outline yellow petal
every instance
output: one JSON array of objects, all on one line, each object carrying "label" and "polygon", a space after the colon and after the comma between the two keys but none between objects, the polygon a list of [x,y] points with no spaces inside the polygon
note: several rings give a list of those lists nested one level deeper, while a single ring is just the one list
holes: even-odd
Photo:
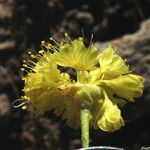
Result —
[{"label": "yellow petal", "polygon": [[44,77],[44,75],[47,76],[46,78],[52,81],[57,82],[58,82],[58,81],[60,77],[60,72],[57,68],[57,66],[56,61],[54,56],[48,52],[46,53],[45,53],[43,57],[37,62],[33,69],[36,73],[41,73]]},{"label": "yellow petal", "polygon": [[101,71],[105,76],[105,79],[110,79],[120,76],[122,74],[128,73],[129,71],[129,70],[128,66],[127,66],[122,58],[116,54],[115,53],[114,48],[113,50],[112,46],[108,46],[110,47],[106,48],[100,56],[99,60]]},{"label": "yellow petal", "polygon": [[58,64],[61,66],[67,67],[71,67],[77,70],[88,70],[94,66],[97,63],[98,59],[98,49],[95,47],[91,45],[87,48],[85,46],[82,38],[80,38],[70,42],[70,44],[66,43],[61,44],[59,48],[59,51],[55,52],[54,54]]},{"label": "yellow petal", "polygon": [[56,86],[57,85],[59,84],[54,80],[54,81],[49,78],[50,74],[34,73],[30,73],[29,75],[24,78],[25,82],[25,85],[23,91],[24,91],[26,96],[29,97],[29,98],[34,100],[35,99],[41,94],[45,91],[49,90],[47,89],[51,89],[51,88]]},{"label": "yellow petal", "polygon": [[38,74],[37,72],[37,74],[33,73],[29,73],[31,74],[29,75],[25,77],[24,76],[25,84],[25,92],[27,90],[28,91],[34,89],[38,89],[42,87],[42,83],[44,79],[42,78],[42,74]]},{"label": "yellow petal", "polygon": [[120,126],[124,126],[124,122],[121,116],[121,112],[117,106],[118,105],[113,104],[108,98],[109,97],[105,97],[104,101],[101,108],[100,109],[99,113],[97,117],[97,121],[98,119],[97,123],[100,129],[104,131],[111,132],[116,131],[114,130],[118,130],[122,127]]},{"label": "yellow petal", "polygon": [[80,124],[80,100],[75,98],[76,97],[71,97],[67,100],[66,98],[66,105],[65,110],[62,116],[63,120],[66,120],[66,122],[68,125],[68,126],[76,129],[79,128]]},{"label": "yellow petal", "polygon": [[110,80],[106,80],[103,82],[104,86],[108,87],[109,88],[116,94],[121,97],[131,101],[135,100],[133,99],[140,96],[141,94],[142,96],[143,90],[143,78],[140,76],[132,74],[128,74],[130,75],[124,75],[119,77],[115,79]]},{"label": "yellow petal", "polygon": [[46,52],[42,55],[44,56],[37,56],[40,57],[39,61],[37,63],[33,63],[36,65],[31,67],[30,67],[32,71],[27,74],[28,75],[24,77],[23,80],[25,80],[25,88],[27,88],[29,87],[33,89],[36,85],[36,88],[41,88],[39,87],[45,88],[43,87],[50,85],[48,86],[53,86],[57,84],[58,86],[58,83],[62,78],[60,74],[60,72],[57,68],[57,65],[54,57],[48,52],[46,54]]},{"label": "yellow petal", "polygon": [[77,74],[77,82],[81,84],[86,84],[90,83],[90,75],[88,71],[78,71]]},{"label": "yellow petal", "polygon": [[30,100],[30,102],[32,106],[35,109],[33,110],[36,115],[40,115],[44,113],[45,111],[49,111],[50,110],[55,109],[55,112],[57,116],[61,115],[61,114],[65,108],[65,105],[63,99],[62,101],[63,97],[64,96],[60,95],[57,91],[57,93],[53,90],[48,90],[50,91],[45,91],[41,94],[35,99],[34,100]]}]

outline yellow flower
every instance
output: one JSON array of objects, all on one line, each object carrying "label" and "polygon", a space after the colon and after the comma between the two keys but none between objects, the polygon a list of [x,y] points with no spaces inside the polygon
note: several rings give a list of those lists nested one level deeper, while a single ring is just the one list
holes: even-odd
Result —
[{"label": "yellow flower", "polygon": [[[96,129],[99,128],[102,130],[110,132],[117,130],[124,126],[124,122],[121,116],[121,112],[118,105],[125,102],[125,100],[133,101],[135,97],[139,97],[142,93],[143,87],[143,79],[141,76],[130,74],[129,67],[125,63],[123,59],[117,54],[112,46],[110,46],[104,50],[101,54],[98,54],[98,49],[91,44],[87,47],[84,45],[83,38],[79,38],[72,41],[65,33],[66,37],[61,44],[57,43],[54,39],[50,39],[57,45],[52,46],[52,44],[42,41],[43,50],[39,50],[39,54],[34,55],[29,52],[30,56],[36,61],[24,61],[22,70],[28,72],[26,76],[22,78],[25,82],[24,90],[24,95],[21,99],[22,105],[18,105],[20,106],[24,105],[22,109],[27,109],[38,115],[42,114],[46,111],[53,110],[56,115],[62,117],[70,127],[76,128],[80,128],[80,110],[81,104],[85,104],[90,110],[91,119],[90,122],[90,126]],[[76,71],[76,78],[66,72],[64,73],[61,69],[61,67],[69,67]],[[96,66],[99,62],[99,67]],[[117,99],[115,95],[119,96]]]}]

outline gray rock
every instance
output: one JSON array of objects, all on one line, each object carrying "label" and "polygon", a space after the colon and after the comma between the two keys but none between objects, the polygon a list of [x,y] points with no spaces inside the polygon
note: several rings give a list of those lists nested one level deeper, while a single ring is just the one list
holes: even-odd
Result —
[{"label": "gray rock", "polygon": [[2,117],[8,115],[10,112],[10,104],[8,96],[5,94],[1,94],[0,97],[0,116]]}]

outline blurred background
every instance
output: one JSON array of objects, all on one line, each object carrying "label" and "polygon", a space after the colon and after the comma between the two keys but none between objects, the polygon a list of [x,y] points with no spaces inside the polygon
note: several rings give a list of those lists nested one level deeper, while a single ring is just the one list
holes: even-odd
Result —
[{"label": "blurred background", "polygon": [[119,131],[112,133],[105,133],[99,130],[91,130],[91,146],[95,146],[100,145],[122,147],[128,150],[136,150],[141,148],[150,146],[150,63],[150,0],[35,0],[0,0],[0,150],[74,150],[81,147],[80,138],[80,130],[75,130],[68,127],[65,124],[60,118],[56,118],[52,112],[47,112],[43,117],[36,117],[28,112],[18,109],[14,109],[11,103],[22,95],[23,82],[21,79],[22,73],[20,70],[23,59],[27,58],[27,51],[37,52],[40,48],[40,43],[43,39],[47,41],[52,35],[59,39],[59,36],[66,31],[72,38],[75,38],[82,35],[82,27],[84,31],[85,40],[89,41],[93,32],[94,36],[93,42],[101,51],[107,46],[109,42],[113,43],[118,49],[120,54],[124,57],[133,70],[133,72],[144,76],[145,80],[145,87],[143,96],[137,99],[135,103],[131,103],[122,108],[123,116],[126,122],[126,126]]}]

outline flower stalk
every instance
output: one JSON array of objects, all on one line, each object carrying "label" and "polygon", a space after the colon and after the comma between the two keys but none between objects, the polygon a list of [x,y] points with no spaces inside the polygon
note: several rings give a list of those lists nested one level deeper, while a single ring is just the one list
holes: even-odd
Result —
[{"label": "flower stalk", "polygon": [[85,148],[89,147],[89,127],[90,115],[90,111],[89,106],[88,108],[85,104],[81,104],[80,114],[81,124],[81,135],[82,147]]}]

